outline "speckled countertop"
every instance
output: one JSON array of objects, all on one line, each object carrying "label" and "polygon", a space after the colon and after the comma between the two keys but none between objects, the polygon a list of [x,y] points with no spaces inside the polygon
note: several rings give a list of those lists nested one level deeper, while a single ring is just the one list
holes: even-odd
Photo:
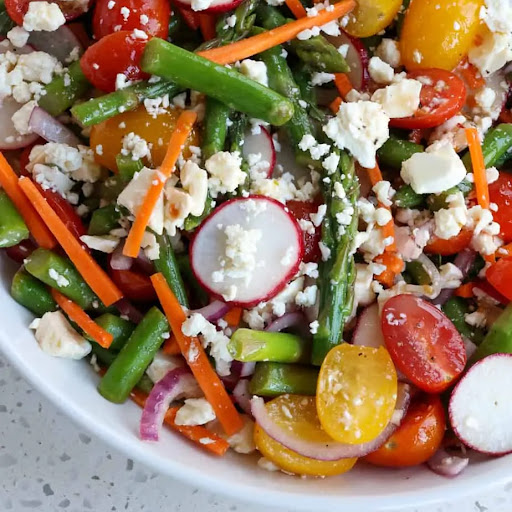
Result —
[{"label": "speckled countertop", "polygon": [[[194,488],[159,474],[111,449],[101,441],[81,430],[19,376],[0,355],[0,511],[73,512],[145,511],[150,512],[234,512],[238,510],[245,512],[271,512],[267,507],[253,506]],[[501,492],[482,497],[478,501],[451,503],[441,508],[419,508],[414,512],[444,512],[449,510],[459,512],[510,512],[512,508],[512,484]]]}]

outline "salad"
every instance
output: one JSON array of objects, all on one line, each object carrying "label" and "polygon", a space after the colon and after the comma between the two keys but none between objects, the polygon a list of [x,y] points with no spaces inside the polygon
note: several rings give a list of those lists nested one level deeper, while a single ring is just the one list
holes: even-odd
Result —
[{"label": "salad", "polygon": [[424,464],[441,475],[456,476],[467,466],[472,451],[494,456],[512,452],[512,182],[512,113],[509,101],[512,54],[512,5],[498,0],[341,0],[335,3],[285,0],[0,0],[0,248],[21,266],[11,282],[12,298],[34,313],[35,340],[48,356],[87,360],[95,370],[100,395],[116,404],[131,399],[141,406],[140,435],[142,442],[158,441],[164,425],[212,455],[222,456],[230,449],[243,454],[258,453],[258,465],[267,470],[321,477],[346,473],[358,462],[394,468]]}]

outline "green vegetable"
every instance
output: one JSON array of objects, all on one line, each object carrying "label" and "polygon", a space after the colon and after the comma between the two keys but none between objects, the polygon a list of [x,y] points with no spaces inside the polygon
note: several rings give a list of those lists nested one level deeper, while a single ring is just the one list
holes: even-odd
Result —
[{"label": "green vegetable", "polygon": [[138,83],[117,91],[95,98],[74,106],[71,110],[72,115],[84,126],[91,126],[99,123],[119,114],[120,113],[134,109],[146,99],[156,98],[167,94],[171,98],[183,91],[183,88],[173,83],[160,80],[162,81],[151,83],[146,81]]},{"label": "green vegetable", "polygon": [[176,257],[179,270],[189,292],[191,297],[193,297],[198,307],[204,306],[209,303],[209,297],[208,295],[199,283],[195,277],[190,264],[190,259],[188,254],[181,254]]},{"label": "green vegetable", "polygon": [[87,80],[81,69],[79,60],[70,65],[67,72],[61,75],[57,75],[53,79],[45,88],[45,94],[41,96],[38,102],[40,107],[53,116],[57,116],[61,114],[71,107],[74,103],[85,95],[91,86]]},{"label": "green vegetable", "polygon": [[163,274],[172,291],[182,306],[187,307],[189,306],[188,300],[184,284],[172,246],[168,236],[165,234],[156,236],[160,249],[159,258],[153,262],[157,271]]},{"label": "green vegetable", "polygon": [[449,319],[450,319],[461,335],[467,338],[477,345],[481,343],[484,337],[484,333],[483,329],[470,326],[465,320],[465,315],[470,313],[469,305],[463,298],[457,297],[452,297],[442,306],[442,310]]},{"label": "green vegetable", "polygon": [[206,217],[210,214],[214,207],[215,203],[212,198],[208,195],[205,203],[203,212],[200,216],[196,216],[190,215],[185,219],[184,226],[185,231],[192,231],[197,228]]},{"label": "green vegetable", "polygon": [[120,351],[135,329],[135,324],[116,315],[110,313],[106,313],[95,319],[95,322],[113,336],[113,340],[108,350],[113,351]]},{"label": "green vegetable", "polygon": [[421,262],[417,260],[406,263],[406,271],[411,277],[414,283],[420,285],[427,285],[431,284],[431,278]]},{"label": "green vegetable", "polygon": [[302,64],[303,65],[296,66],[292,68],[293,77],[300,91],[300,95],[303,101],[307,102],[307,106],[306,108],[311,118],[321,123],[325,124],[327,119],[326,113],[317,106],[317,88],[311,84],[311,72],[306,65]]},{"label": "green vegetable", "polygon": [[4,248],[11,247],[28,238],[30,234],[28,228],[23,219],[10,199],[4,191],[0,188],[0,248]]},{"label": "green vegetable", "polygon": [[5,8],[5,0],[0,0],[0,36],[6,36],[9,31],[17,25],[9,16]]},{"label": "green vegetable", "polygon": [[231,111],[225,104],[213,98],[207,97],[206,104],[202,145],[202,156],[205,161],[216,153],[224,150],[227,132],[227,124]]},{"label": "green vegetable", "polygon": [[88,229],[88,234],[97,236],[106,235],[112,230],[119,227],[119,220],[121,217],[121,213],[116,204],[111,204],[93,211]]},{"label": "green vegetable", "polygon": [[116,157],[116,163],[119,175],[124,182],[128,182],[134,177],[135,173],[140,171],[145,166],[140,159],[134,160],[131,155],[118,154]]},{"label": "green vegetable", "polygon": [[395,206],[402,208],[417,208],[423,205],[425,200],[425,196],[421,194],[415,192],[410,185],[404,185],[398,189],[393,199]]},{"label": "green vegetable", "polygon": [[[485,136],[482,145],[482,150],[484,158],[485,167],[500,166],[507,158],[511,156],[512,150],[512,124],[500,124],[488,132]],[[469,152],[462,158],[464,164],[469,172],[472,172],[471,158]]]},{"label": "green vegetable", "polygon": [[126,183],[123,178],[119,175],[114,175],[101,182],[99,188],[99,194],[101,198],[107,201],[117,201],[119,194],[123,191],[126,186]]},{"label": "green vegetable", "polygon": [[460,191],[466,197],[473,188],[473,185],[465,179],[455,187],[453,187],[439,194],[430,194],[427,198],[427,205],[430,210],[435,212],[441,209],[449,208],[448,197],[453,196],[456,192]]},{"label": "green vegetable", "polygon": [[509,304],[494,323],[473,356],[471,360],[476,361],[494,353],[512,353],[512,304]]},{"label": "green vegetable", "polygon": [[292,334],[275,332],[259,331],[246,328],[240,328],[235,331],[231,338],[228,349],[233,358],[238,361],[247,362],[268,361],[286,363],[305,362],[309,356],[308,351],[308,345],[307,341],[300,337]]},{"label": "green vegetable", "polygon": [[382,167],[389,167],[400,170],[403,162],[407,160],[416,153],[425,151],[422,145],[411,142],[407,140],[403,140],[396,137],[391,136],[377,152],[379,163]]},{"label": "green vegetable", "polygon": [[22,305],[36,315],[40,317],[46,313],[57,309],[57,306],[49,290],[43,283],[26,272],[22,268],[14,275],[11,286],[11,295],[15,301]]},{"label": "green vegetable", "polygon": [[92,309],[96,304],[99,308],[101,302],[83,279],[69,259],[46,249],[38,248],[25,260],[25,269],[33,276],[49,286],[56,289],[76,303],[83,309]]},{"label": "green vegetable", "polygon": [[147,44],[142,58],[141,66],[144,71],[174,81],[184,88],[189,88],[200,91],[224,103],[234,109],[246,113],[252,117],[258,118],[278,126],[285,124],[293,116],[293,106],[290,101],[266,87],[242,75],[232,68],[220,65],[158,38],[153,38]]},{"label": "green vegetable", "polygon": [[273,397],[288,393],[313,396],[316,394],[316,388],[318,376],[318,369],[314,367],[294,364],[287,364],[267,362],[257,363],[256,368],[249,385],[250,394]]},{"label": "green vegetable", "polygon": [[100,346],[99,344],[92,342],[91,345],[92,349],[91,352],[97,356],[97,360],[100,364],[109,367],[113,362],[118,354],[116,351],[113,351]]},{"label": "green vegetable", "polygon": [[98,385],[98,390],[103,397],[114,403],[121,403],[125,401],[133,388],[141,378],[163,342],[163,335],[168,332],[169,326],[165,316],[154,306],[148,312],[134,331],[110,366]]}]

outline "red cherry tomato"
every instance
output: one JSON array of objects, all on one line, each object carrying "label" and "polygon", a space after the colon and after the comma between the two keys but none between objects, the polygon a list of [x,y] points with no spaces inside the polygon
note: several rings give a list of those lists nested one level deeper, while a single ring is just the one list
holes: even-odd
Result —
[{"label": "red cherry tomato", "polygon": [[378,466],[395,467],[404,467],[418,465],[427,461],[437,450],[440,446],[444,436],[446,424],[445,414],[439,395],[420,395],[410,406],[403,421],[393,435],[376,451],[371,453],[364,458],[365,461]]},{"label": "red cherry tomato", "polygon": [[121,290],[125,298],[137,302],[150,302],[156,299],[156,294],[148,276],[131,270],[118,270],[110,269],[109,274],[113,281]]},{"label": "red cherry tomato", "polygon": [[[57,3],[59,6],[64,16],[68,21],[76,18],[88,11],[90,5],[90,2],[85,3],[78,0],[74,1],[68,1],[64,0],[60,1],[55,1],[49,0],[50,3]],[[5,8],[10,18],[22,27],[23,24],[23,19],[29,7],[29,3],[36,0],[5,0]]]},{"label": "red cherry tomato", "polygon": [[29,257],[32,252],[38,247],[31,239],[27,239],[12,247],[5,249],[7,256],[14,261],[19,263],[23,263],[25,259]]},{"label": "red cherry tomato", "polygon": [[494,220],[500,224],[501,230],[500,236],[504,241],[506,243],[512,242],[512,174],[504,172],[500,172],[498,180],[489,185],[489,191],[490,201],[497,204],[498,210],[493,213]]},{"label": "red cherry tomato", "polygon": [[141,29],[149,35],[166,39],[168,35],[168,29],[171,12],[170,5],[167,0],[116,0],[113,6],[111,0],[97,0],[94,11],[93,22],[93,30],[95,38],[98,40],[107,35],[122,30]]},{"label": "red cherry tomato", "polygon": [[[510,301],[512,300],[512,258],[502,258],[487,269],[486,278],[489,284],[503,296]],[[484,287],[483,291],[487,293],[490,291]],[[492,296],[492,292],[488,294]],[[500,302],[504,302],[501,299]],[[480,284],[478,287],[481,288]]]},{"label": "red cherry tomato", "polygon": [[414,70],[408,73],[407,77],[413,79],[419,79],[423,84],[420,95],[420,108],[413,116],[405,118],[395,118],[390,120],[390,126],[406,129],[412,129],[429,128],[438,126],[458,113],[464,105],[466,100],[466,89],[463,81],[456,75],[448,71],[431,67],[430,69],[424,69]]},{"label": "red cherry tomato", "polygon": [[116,79],[117,74],[123,74],[130,80],[137,80],[149,78],[148,74],[142,72],[139,65],[147,40],[136,38],[131,31],[119,31],[107,35],[88,48],[80,60],[82,70],[87,79],[97,88],[107,92],[114,92]]},{"label": "red cherry tomato", "polygon": [[438,393],[446,389],[463,370],[466,363],[466,353],[464,344],[461,336],[453,324],[442,312],[429,302],[412,295],[398,295],[389,299],[384,305],[381,317],[381,324],[386,346],[397,368],[419,388],[429,393]]},{"label": "red cherry tomato", "polygon": [[[321,231],[319,226],[312,235],[303,230],[304,252],[303,261],[307,263],[317,261],[320,259],[321,255],[318,243],[320,242],[321,236]],[[286,205],[297,220],[304,220],[311,221],[310,214],[317,212],[320,202],[308,202],[292,200],[287,202]]]},{"label": "red cherry tomato", "polygon": [[432,254],[436,254],[444,256],[454,255],[460,252],[464,249],[468,247],[471,242],[473,235],[473,231],[463,228],[459,234],[449,239],[443,239],[433,236],[425,248],[425,252]]},{"label": "red cherry tomato", "polygon": [[195,12],[180,6],[173,6],[179,13],[184,20],[188,27],[196,31],[199,27],[199,14]]}]

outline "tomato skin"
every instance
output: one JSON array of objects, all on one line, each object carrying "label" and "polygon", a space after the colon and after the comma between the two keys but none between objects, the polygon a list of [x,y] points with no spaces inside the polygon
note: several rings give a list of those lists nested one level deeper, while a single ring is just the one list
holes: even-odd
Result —
[{"label": "tomato skin", "polygon": [[365,461],[378,466],[393,467],[405,467],[418,465],[424,463],[435,453],[442,443],[446,426],[446,419],[444,409],[438,395],[421,395],[410,405],[405,417],[397,430],[379,449],[364,457]]},{"label": "tomato skin", "polygon": [[[321,228],[316,226],[314,234],[307,233],[307,232],[303,230],[304,252],[303,261],[307,263],[310,262],[316,262],[320,260],[321,254],[320,249],[318,245],[321,239]],[[311,221],[310,214],[316,213],[320,204],[318,201],[310,202],[291,200],[286,203],[287,207],[298,221],[303,220]]]},{"label": "tomato skin", "polygon": [[402,0],[359,0],[354,10],[348,14],[348,24],[343,28],[351,35],[357,37],[371,37],[387,27],[392,22],[402,5]]},{"label": "tomato skin", "polygon": [[[18,25],[23,26],[23,19],[28,9],[31,2],[37,0],[5,0],[5,8],[10,18]],[[49,0],[49,3],[57,3],[59,6],[66,20],[72,20],[84,14],[89,8],[92,0],[85,5],[73,2]]]},{"label": "tomato skin", "polygon": [[128,80],[139,80],[149,78],[148,74],[141,71],[139,65],[147,40],[135,38],[131,31],[120,31],[109,34],[88,48],[81,58],[80,63],[83,72],[87,79],[97,88],[105,92],[115,92],[116,74],[124,74]]},{"label": "tomato skin", "polygon": [[489,185],[489,190],[490,202],[498,204],[498,210],[493,213],[494,220],[500,224],[501,229],[500,236],[506,244],[512,242],[512,174],[500,171],[498,180]]},{"label": "tomato skin", "polygon": [[[434,68],[427,69],[417,69],[408,73],[408,78],[415,79],[425,77],[433,82],[428,84],[423,83],[420,95],[420,108],[413,116],[405,118],[395,118],[390,120],[390,126],[407,129],[422,129],[435,127],[440,125],[458,113],[463,107],[465,103],[467,94],[464,82],[456,75],[446,70]],[[441,89],[435,85],[441,82],[445,84]],[[436,101],[440,99],[443,100],[440,104]]]},{"label": "tomato skin", "polygon": [[486,278],[489,284],[503,296],[510,301],[512,298],[512,258],[502,258],[487,269]]},{"label": "tomato skin", "polygon": [[459,234],[449,239],[443,239],[433,236],[425,248],[425,252],[431,254],[436,254],[444,256],[454,255],[467,248],[470,244],[474,233],[470,230],[463,228]]},{"label": "tomato skin", "polygon": [[25,259],[29,257],[32,252],[38,247],[31,239],[27,239],[14,246],[5,249],[7,256],[11,259],[21,264],[23,263]]},{"label": "tomato skin", "polygon": [[[171,15],[171,11],[169,2],[165,0],[117,0],[112,8],[108,7],[110,0],[97,0],[95,7],[93,19],[93,27],[94,37],[98,40],[107,35],[120,30],[130,30],[139,29],[145,32],[149,35],[166,39],[168,35],[169,20]],[[130,14],[126,19],[121,13],[121,8],[129,8]],[[144,25],[140,20],[142,14],[148,17],[148,21]]]},{"label": "tomato skin", "polygon": [[395,365],[411,382],[424,391],[431,393],[440,393],[452,384],[464,369],[467,361],[465,347],[461,336],[453,324],[443,313],[430,303],[416,296],[403,294],[392,297],[384,305],[381,316],[381,324],[386,345]]},{"label": "tomato skin", "polygon": [[116,285],[120,288],[123,293],[124,297],[135,302],[150,302],[157,299],[154,289],[148,276],[131,270],[118,270],[110,269],[109,274]]}]

